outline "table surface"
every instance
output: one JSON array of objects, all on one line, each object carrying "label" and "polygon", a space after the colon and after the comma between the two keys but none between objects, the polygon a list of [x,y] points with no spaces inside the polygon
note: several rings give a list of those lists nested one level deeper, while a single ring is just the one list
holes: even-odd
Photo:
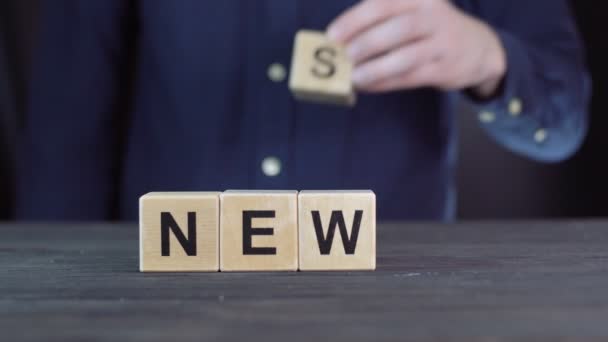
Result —
[{"label": "table surface", "polygon": [[563,221],[559,222],[525,222],[438,224],[379,224],[378,229],[378,270],[374,272],[290,273],[194,273],[144,274],[138,272],[138,227],[130,224],[68,225],[0,225],[0,335],[6,340],[38,340],[55,341],[78,340],[201,340],[210,339],[359,341],[403,340],[410,338],[437,340],[454,339],[493,341],[512,338],[549,341],[608,336],[608,221]]}]

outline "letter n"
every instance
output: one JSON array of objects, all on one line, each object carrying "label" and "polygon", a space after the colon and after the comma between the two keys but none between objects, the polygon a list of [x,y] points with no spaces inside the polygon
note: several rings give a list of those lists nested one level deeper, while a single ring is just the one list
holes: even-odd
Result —
[{"label": "letter n", "polygon": [[196,212],[188,212],[187,216],[188,236],[186,237],[170,212],[161,212],[161,252],[162,256],[170,256],[170,231],[172,231],[177,240],[188,256],[196,256],[197,252],[196,237]]}]

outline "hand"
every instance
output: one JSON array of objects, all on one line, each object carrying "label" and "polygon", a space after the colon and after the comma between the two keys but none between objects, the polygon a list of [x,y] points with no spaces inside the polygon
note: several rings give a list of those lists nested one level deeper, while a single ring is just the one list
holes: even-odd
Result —
[{"label": "hand", "polygon": [[348,54],[355,66],[353,80],[355,87],[362,91],[375,92],[382,92],[431,86],[444,90],[458,90],[470,88],[480,97],[491,97],[497,90],[506,72],[507,66],[505,51],[496,33],[485,23],[465,13],[446,0],[364,0],[337,18],[328,28],[327,33],[330,39],[346,45]]}]

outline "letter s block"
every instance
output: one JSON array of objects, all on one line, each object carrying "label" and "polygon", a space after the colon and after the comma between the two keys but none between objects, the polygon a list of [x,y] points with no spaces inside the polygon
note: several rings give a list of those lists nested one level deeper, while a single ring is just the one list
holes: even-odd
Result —
[{"label": "letter s block", "polygon": [[219,192],[189,193],[150,193],[140,197],[140,272],[146,272],[215,271],[219,271]]},{"label": "letter s block", "polygon": [[301,30],[296,34],[290,76],[289,86],[295,98],[300,100],[334,104],[348,106],[353,106],[356,101],[356,94],[353,89],[351,77],[353,67],[346,55],[344,48],[328,40],[323,32]]},{"label": "letter s block", "polygon": [[374,270],[376,266],[376,195],[371,191],[302,191],[299,195],[298,203],[299,209],[299,269],[303,271],[355,270]]},{"label": "letter s block", "polygon": [[296,271],[298,263],[297,218],[297,191],[227,191],[221,194],[220,245],[220,271]]}]

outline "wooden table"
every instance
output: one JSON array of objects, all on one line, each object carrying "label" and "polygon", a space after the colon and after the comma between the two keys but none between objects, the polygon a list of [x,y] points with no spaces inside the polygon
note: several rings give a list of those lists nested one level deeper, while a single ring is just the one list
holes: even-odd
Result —
[{"label": "wooden table", "polygon": [[38,340],[55,341],[104,339],[117,341],[127,339],[168,341],[180,339],[199,341],[209,339],[284,341],[374,341],[413,338],[440,340],[453,338],[480,341],[519,338],[534,340],[577,340],[581,337],[608,337],[608,222],[587,222],[467,223],[452,225],[426,224],[381,224],[378,228],[378,271],[362,273],[281,273],[143,274],[138,272],[138,226],[129,224],[71,225],[0,225],[0,340]]}]

